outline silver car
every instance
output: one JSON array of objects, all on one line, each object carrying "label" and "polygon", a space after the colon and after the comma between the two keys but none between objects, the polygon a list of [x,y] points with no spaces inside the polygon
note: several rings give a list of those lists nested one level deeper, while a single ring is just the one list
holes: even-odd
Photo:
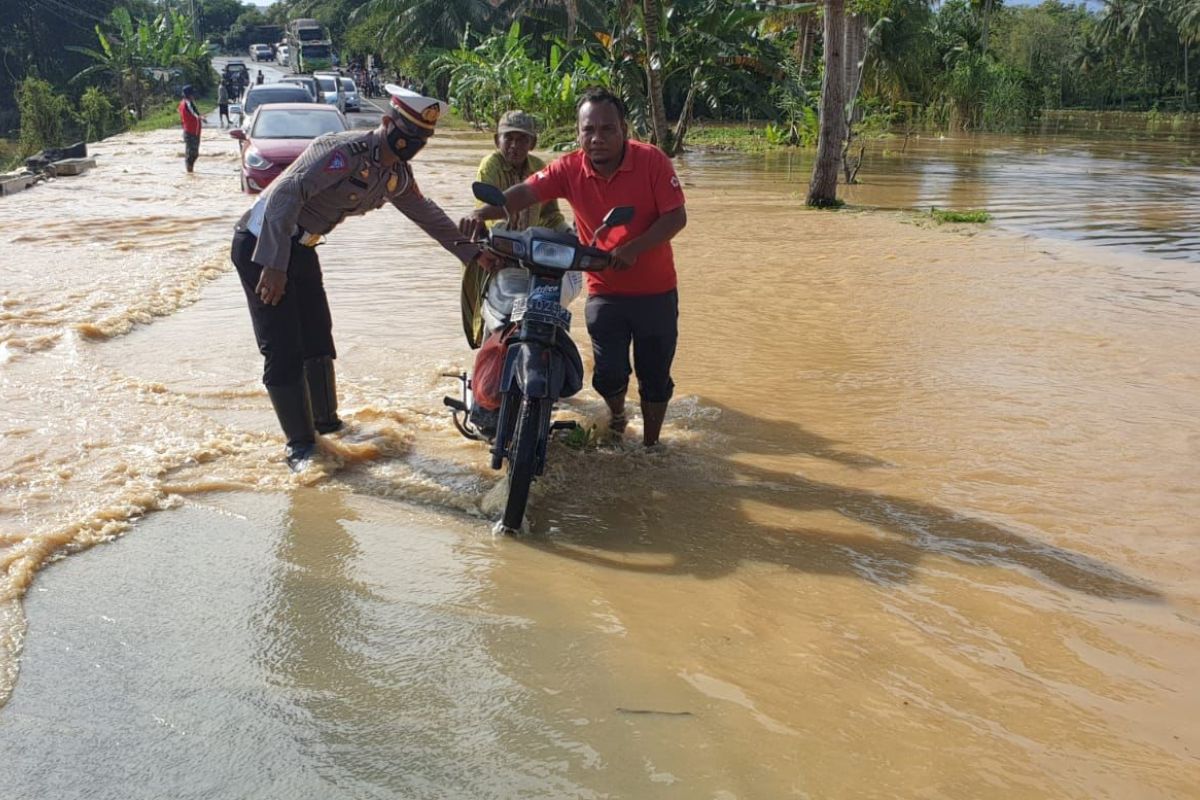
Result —
[{"label": "silver car", "polygon": [[341,82],[345,98],[345,111],[361,112],[361,104],[360,95],[357,87],[352,79],[347,77],[342,77]]}]

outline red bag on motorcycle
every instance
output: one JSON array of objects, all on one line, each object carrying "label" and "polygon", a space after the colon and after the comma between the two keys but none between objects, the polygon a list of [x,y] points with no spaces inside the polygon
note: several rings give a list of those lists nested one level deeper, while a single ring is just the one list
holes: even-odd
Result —
[{"label": "red bag on motorcycle", "polygon": [[498,410],[501,403],[500,384],[505,364],[508,340],[519,328],[514,325],[509,325],[488,334],[478,351],[472,374],[471,387],[474,404],[482,408],[492,411]]}]

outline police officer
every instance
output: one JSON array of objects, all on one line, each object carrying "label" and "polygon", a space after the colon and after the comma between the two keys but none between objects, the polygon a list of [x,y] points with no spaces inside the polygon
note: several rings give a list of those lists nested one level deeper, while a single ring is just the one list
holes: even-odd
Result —
[{"label": "police officer", "polygon": [[409,163],[433,133],[443,107],[439,101],[388,84],[389,107],[379,126],[371,131],[349,131],[319,136],[267,189],[237,223],[230,253],[246,294],[257,343],[265,361],[263,380],[287,442],[286,461],[296,471],[315,453],[315,434],[340,430],[333,361],[336,356],[331,330],[331,318],[315,246],[348,215],[362,214],[389,202],[466,265],[481,256],[478,246],[464,242],[456,226],[436,204],[421,195]]}]

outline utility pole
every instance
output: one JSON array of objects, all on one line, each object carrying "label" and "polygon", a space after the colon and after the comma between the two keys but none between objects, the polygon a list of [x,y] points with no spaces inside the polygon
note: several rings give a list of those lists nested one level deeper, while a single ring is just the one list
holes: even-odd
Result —
[{"label": "utility pole", "polygon": [[200,39],[200,29],[199,20],[196,7],[196,0],[189,0],[189,5],[194,39],[198,42]]}]

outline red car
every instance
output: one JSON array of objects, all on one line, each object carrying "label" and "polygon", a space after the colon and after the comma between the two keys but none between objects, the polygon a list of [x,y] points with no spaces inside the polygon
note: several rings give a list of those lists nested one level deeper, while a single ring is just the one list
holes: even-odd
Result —
[{"label": "red car", "polygon": [[346,119],[335,107],[309,103],[279,103],[258,106],[244,127],[231,130],[230,135],[241,143],[241,183],[243,191],[253,194],[262,191],[307,148],[312,139],[325,133],[346,131],[349,127]]}]

